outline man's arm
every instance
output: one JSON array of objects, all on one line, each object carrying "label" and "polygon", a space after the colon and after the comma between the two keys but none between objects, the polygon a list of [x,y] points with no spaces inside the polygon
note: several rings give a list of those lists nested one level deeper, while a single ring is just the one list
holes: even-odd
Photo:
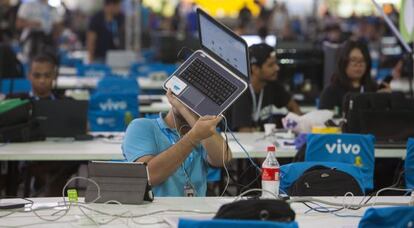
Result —
[{"label": "man's arm", "polygon": [[300,109],[300,107],[296,101],[292,98],[291,98],[286,106],[289,111],[299,115],[302,115],[302,113]]},{"label": "man's arm", "polygon": [[151,155],[144,156],[135,161],[140,162],[146,162],[147,164],[149,174],[152,185],[159,185],[175,172],[184,161],[191,152],[193,148],[192,144],[193,140],[191,134],[186,134],[182,139],[172,146],[165,151],[156,156],[149,156]]},{"label": "man's arm", "polygon": [[96,32],[89,30],[87,33],[87,43],[88,59],[89,63],[92,63],[94,60],[94,56],[96,45],[96,39],[97,35]]},{"label": "man's arm", "polygon": [[[216,125],[203,129],[201,130],[212,132],[211,136],[202,140],[202,144],[207,152],[207,159],[210,165],[217,167],[223,167],[223,156],[224,158],[224,162],[229,162],[232,158],[231,151],[225,143],[226,143],[223,138],[216,130],[216,126],[221,120],[221,117],[214,117],[217,121]],[[172,95],[171,91],[168,91],[167,94],[169,101],[180,113],[191,127],[194,128],[195,123],[197,122],[199,118]]]}]

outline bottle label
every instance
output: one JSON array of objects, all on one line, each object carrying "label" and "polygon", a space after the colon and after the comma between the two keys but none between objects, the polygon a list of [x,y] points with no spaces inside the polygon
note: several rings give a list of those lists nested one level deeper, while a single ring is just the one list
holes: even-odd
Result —
[{"label": "bottle label", "polygon": [[262,180],[267,181],[279,181],[279,173],[280,169],[278,168],[262,168]]}]

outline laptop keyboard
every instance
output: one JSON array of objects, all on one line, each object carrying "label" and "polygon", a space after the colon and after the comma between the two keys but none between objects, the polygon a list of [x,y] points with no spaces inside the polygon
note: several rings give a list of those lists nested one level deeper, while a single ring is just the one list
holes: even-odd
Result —
[{"label": "laptop keyboard", "polygon": [[180,76],[186,81],[212,100],[214,102],[218,105],[222,104],[236,91],[237,87],[231,83],[206,64],[199,59],[195,59],[188,67],[185,71],[182,72]]}]

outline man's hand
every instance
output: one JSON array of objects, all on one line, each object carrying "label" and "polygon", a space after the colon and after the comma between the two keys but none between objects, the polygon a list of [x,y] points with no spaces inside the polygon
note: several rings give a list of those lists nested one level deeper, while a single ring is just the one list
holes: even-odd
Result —
[{"label": "man's hand", "polygon": [[208,138],[214,134],[216,133],[216,127],[218,123],[222,120],[222,117],[212,116],[203,116],[198,119],[192,128],[187,134],[188,134],[192,143],[197,143],[202,140]]},{"label": "man's hand", "polygon": [[169,102],[175,110],[179,112],[181,115],[187,122],[192,128],[198,119],[198,116],[190,110],[183,104],[177,99],[170,89],[169,89],[166,94]]}]

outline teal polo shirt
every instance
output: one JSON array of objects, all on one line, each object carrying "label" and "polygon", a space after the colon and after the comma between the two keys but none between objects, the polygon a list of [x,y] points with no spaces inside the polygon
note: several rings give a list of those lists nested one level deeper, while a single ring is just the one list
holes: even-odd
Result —
[{"label": "teal polo shirt", "polygon": [[[179,135],[176,129],[169,128],[164,121],[161,114],[157,119],[149,119],[141,118],[133,120],[129,125],[126,131],[122,147],[123,154],[128,162],[133,162],[142,157],[147,155],[156,156],[166,150],[174,144],[179,141]],[[184,190],[185,186],[191,184],[195,190],[195,196],[205,196],[207,187],[207,167],[208,169],[207,154],[203,146],[200,144],[194,148],[181,166],[169,177],[162,183],[153,187],[154,196],[184,196]],[[163,167],[159,167],[160,171],[162,172]]]}]

